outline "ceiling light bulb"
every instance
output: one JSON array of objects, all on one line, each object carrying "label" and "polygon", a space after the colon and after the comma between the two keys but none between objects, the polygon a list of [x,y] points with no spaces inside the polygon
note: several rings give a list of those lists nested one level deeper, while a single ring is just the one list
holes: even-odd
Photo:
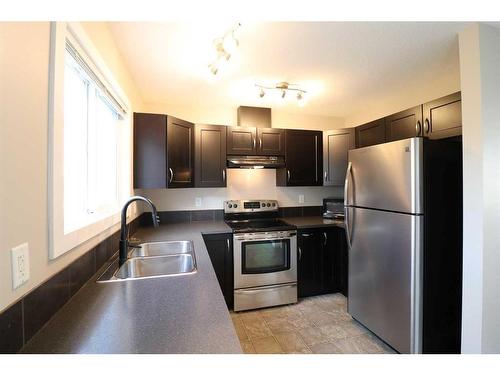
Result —
[{"label": "ceiling light bulb", "polygon": [[298,91],[297,94],[297,100],[298,100],[300,101],[303,97],[303,93],[300,91]]},{"label": "ceiling light bulb", "polygon": [[215,63],[211,63],[210,65],[209,63],[209,68],[211,73],[214,75],[216,75],[218,71],[218,68],[216,64]]},{"label": "ceiling light bulb", "polygon": [[259,97],[262,98],[265,96],[265,92],[263,88],[260,88]]},{"label": "ceiling light bulb", "polygon": [[284,99],[286,95],[286,91],[284,88],[281,93],[281,98]]}]

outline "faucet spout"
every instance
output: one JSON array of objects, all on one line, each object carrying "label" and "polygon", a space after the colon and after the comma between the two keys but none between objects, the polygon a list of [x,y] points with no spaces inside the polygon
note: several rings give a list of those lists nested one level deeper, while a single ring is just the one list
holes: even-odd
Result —
[{"label": "faucet spout", "polygon": [[127,212],[128,208],[130,204],[136,201],[142,201],[149,205],[151,209],[153,223],[154,227],[159,227],[159,217],[155,206],[152,201],[144,197],[140,196],[131,196],[125,203],[122,209],[121,214],[121,230],[120,234],[119,257],[119,266],[123,265],[126,261],[128,257],[128,251],[129,247],[128,240],[128,233],[126,220]]}]

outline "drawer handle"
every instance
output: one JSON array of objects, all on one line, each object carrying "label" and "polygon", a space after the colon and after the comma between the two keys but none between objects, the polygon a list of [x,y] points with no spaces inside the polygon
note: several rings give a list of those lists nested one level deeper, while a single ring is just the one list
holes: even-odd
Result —
[{"label": "drawer handle", "polygon": [[267,291],[271,292],[281,290],[283,289],[294,288],[296,287],[296,284],[288,284],[290,285],[285,285],[277,287],[271,286],[273,287],[265,287],[255,288],[251,290],[239,290],[235,291],[235,293],[242,294],[256,294],[263,291]]}]

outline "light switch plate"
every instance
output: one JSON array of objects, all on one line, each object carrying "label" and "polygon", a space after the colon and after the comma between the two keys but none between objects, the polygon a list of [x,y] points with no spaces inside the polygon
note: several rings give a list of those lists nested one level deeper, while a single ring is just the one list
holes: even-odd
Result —
[{"label": "light switch plate", "polygon": [[196,197],[195,200],[195,206],[197,207],[201,207],[202,205],[202,198],[200,197]]},{"label": "light switch plate", "polygon": [[24,243],[11,249],[12,278],[13,289],[17,288],[29,280],[30,276],[29,250],[29,243]]},{"label": "light switch plate", "polygon": [[305,202],[305,198],[304,194],[299,194],[299,203],[302,204]]}]

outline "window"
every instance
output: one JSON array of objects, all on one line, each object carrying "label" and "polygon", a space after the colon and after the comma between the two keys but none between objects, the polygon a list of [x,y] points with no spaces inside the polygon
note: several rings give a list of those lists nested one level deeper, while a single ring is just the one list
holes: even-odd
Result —
[{"label": "window", "polygon": [[67,41],[65,55],[64,92],[64,233],[78,229],[92,221],[101,214],[114,209],[118,204],[117,177],[117,148],[118,128],[122,118],[117,109],[92,77],[72,45]]},{"label": "window", "polygon": [[48,218],[49,258],[53,259],[74,248],[118,223],[120,203],[132,193],[131,172],[131,119],[128,113],[129,102],[110,71],[79,23],[51,22],[49,108],[49,166],[48,170],[49,200]]}]

